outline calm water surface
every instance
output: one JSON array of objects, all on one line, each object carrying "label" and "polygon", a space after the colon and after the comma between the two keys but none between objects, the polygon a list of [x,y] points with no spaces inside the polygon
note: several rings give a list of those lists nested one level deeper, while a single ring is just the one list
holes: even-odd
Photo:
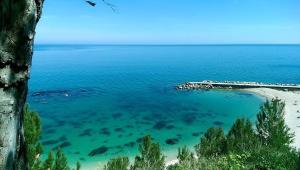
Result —
[{"label": "calm water surface", "polygon": [[[43,124],[43,132],[42,141],[45,147],[45,152],[61,146],[73,165],[79,159],[84,166],[96,161],[104,161],[110,158],[123,155],[132,156],[136,154],[138,145],[142,136],[151,134],[155,141],[160,142],[164,153],[177,152],[176,148],[186,145],[193,146],[198,142],[202,134],[211,126],[222,126],[226,131],[237,117],[245,117],[255,120],[255,116],[263,99],[251,94],[238,91],[177,91],[173,88],[176,84],[188,81],[211,80],[230,80],[294,83],[300,83],[300,46],[274,46],[268,45],[260,46],[248,45],[236,46],[232,45],[224,46],[106,46],[81,45],[38,45],[35,49],[30,84],[30,92],[28,98],[31,108],[40,112]],[[97,148],[99,152],[91,152]]]}]

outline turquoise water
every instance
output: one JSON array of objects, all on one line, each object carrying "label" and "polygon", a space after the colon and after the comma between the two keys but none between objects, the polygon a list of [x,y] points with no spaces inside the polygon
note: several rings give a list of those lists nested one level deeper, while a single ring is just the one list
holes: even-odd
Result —
[{"label": "turquoise water", "polygon": [[[188,81],[211,80],[229,80],[296,83],[300,83],[300,46],[279,46],[265,45],[261,46],[249,45],[236,46],[232,45],[204,46],[104,46],[82,45],[39,45],[35,47],[28,100],[32,108],[40,112],[43,124],[43,133],[42,140],[46,152],[59,146],[65,151],[72,165],[79,160],[84,166],[96,161],[104,161],[110,158],[122,155],[131,157],[137,153],[137,147],[141,137],[148,134],[161,144],[164,153],[175,152],[178,147],[186,145],[192,146],[199,142],[201,136],[210,126],[222,126],[226,131],[237,117],[245,117],[255,120],[255,115],[264,99],[258,97],[253,94],[239,91],[176,91],[174,87],[176,84]],[[98,152],[92,151],[98,148]]]}]

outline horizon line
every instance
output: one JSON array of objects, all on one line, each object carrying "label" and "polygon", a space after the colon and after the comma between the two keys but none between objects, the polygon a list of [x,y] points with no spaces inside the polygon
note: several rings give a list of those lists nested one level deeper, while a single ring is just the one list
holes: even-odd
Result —
[{"label": "horizon line", "polygon": [[86,45],[105,46],[211,46],[209,45],[214,46],[221,45],[219,46],[225,45],[231,46],[229,45],[300,45],[300,43],[189,43],[166,43],[125,43],[36,43],[33,45]]}]

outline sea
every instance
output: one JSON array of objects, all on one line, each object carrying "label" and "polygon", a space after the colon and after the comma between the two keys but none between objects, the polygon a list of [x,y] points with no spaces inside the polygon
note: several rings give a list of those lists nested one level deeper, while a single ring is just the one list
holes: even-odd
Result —
[{"label": "sea", "polygon": [[83,167],[102,166],[109,159],[121,156],[128,156],[132,161],[138,153],[138,148],[144,136],[151,135],[153,141],[158,142],[167,160],[176,158],[177,148],[185,146],[193,149],[207,129],[211,127],[223,127],[226,133],[237,118],[249,118],[255,126],[256,115],[261,105],[266,99],[253,93],[237,90],[176,90],[175,85],[182,83],[192,81],[212,80],[217,81],[250,81],[270,83],[300,83],[300,45],[35,45],[29,85],[28,102],[32,110],[39,112],[42,123],[42,134],[41,141],[44,146],[44,158],[49,151],[61,148],[67,157],[70,164],[73,168],[78,160]]}]

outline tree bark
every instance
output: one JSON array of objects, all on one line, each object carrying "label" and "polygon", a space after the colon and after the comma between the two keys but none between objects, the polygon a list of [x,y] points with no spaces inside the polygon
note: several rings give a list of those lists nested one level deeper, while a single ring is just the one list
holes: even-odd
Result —
[{"label": "tree bark", "polygon": [[23,108],[26,101],[27,91],[28,90],[27,83],[28,82],[33,50],[33,43],[36,25],[41,15],[43,0],[0,0],[0,169],[7,170],[18,169],[28,169],[25,153],[25,141],[23,133]]}]

